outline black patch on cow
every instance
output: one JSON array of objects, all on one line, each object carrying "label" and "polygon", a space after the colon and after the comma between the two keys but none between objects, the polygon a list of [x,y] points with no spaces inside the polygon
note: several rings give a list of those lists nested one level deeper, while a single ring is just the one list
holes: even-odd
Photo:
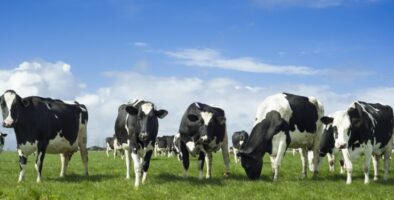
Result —
[{"label": "black patch on cow", "polygon": [[[348,143],[349,147],[353,149],[358,147],[362,144],[366,143],[370,140],[372,144],[376,143],[380,143],[380,148],[385,147],[388,143],[393,133],[393,111],[391,107],[380,104],[376,104],[363,102],[359,101],[360,102],[355,102],[354,107],[356,108],[349,108],[347,112],[351,121],[351,127],[349,131],[350,136]],[[363,106],[365,109],[364,111]]]},{"label": "black patch on cow", "polygon": [[316,126],[316,122],[318,119],[318,114],[316,106],[310,102],[308,98],[306,97],[296,95],[287,93],[283,93],[288,101],[293,112],[291,117],[289,120],[289,128],[292,132],[293,131],[295,130],[296,126],[300,132],[304,132],[305,131],[309,133],[315,133],[317,128]]},{"label": "black patch on cow", "polygon": [[332,125],[327,125],[325,129],[324,128],[323,133],[320,139],[320,156],[324,156],[328,153],[332,154],[335,146],[334,131],[334,129]]}]

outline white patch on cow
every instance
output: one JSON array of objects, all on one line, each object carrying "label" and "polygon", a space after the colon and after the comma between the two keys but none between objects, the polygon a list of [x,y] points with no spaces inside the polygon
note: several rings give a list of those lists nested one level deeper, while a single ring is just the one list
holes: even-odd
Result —
[{"label": "white patch on cow", "polygon": [[47,103],[45,104],[49,111],[50,109],[51,111],[51,108],[49,104]]},{"label": "white patch on cow", "polygon": [[239,143],[240,147],[241,146],[244,144],[244,140],[240,140]]},{"label": "white patch on cow", "polygon": [[11,110],[10,112],[12,104],[16,97],[16,94],[15,93],[7,92],[4,94],[4,98],[8,111],[8,116],[4,119],[4,123],[8,125],[11,125],[13,123],[14,119],[12,119],[11,114]]},{"label": "white patch on cow", "polygon": [[196,147],[195,143],[191,141],[190,141],[186,143],[186,146],[189,151],[190,152],[194,152]]},{"label": "white patch on cow", "polygon": [[135,187],[139,187],[139,186],[141,182],[141,176],[142,168],[139,155],[134,153],[132,153],[131,156],[133,160],[135,176]]},{"label": "white patch on cow", "polygon": [[130,136],[127,120],[128,122],[129,114],[126,114],[125,123],[125,128],[128,136],[129,134]]},{"label": "white patch on cow", "polygon": [[141,105],[141,109],[145,114],[146,115],[147,115],[151,112],[154,107],[153,108],[153,104],[149,103],[145,103]]},{"label": "white patch on cow", "polygon": [[209,112],[201,112],[200,114],[204,122],[204,125],[208,125],[210,121],[213,116],[213,113]]},{"label": "white patch on cow", "polygon": [[199,103],[196,102],[195,105],[198,109],[201,109]]},{"label": "white patch on cow", "polygon": [[338,133],[338,137],[339,138],[335,139],[335,147],[339,148],[339,147],[344,145],[348,143],[349,137],[348,133],[351,126],[351,123],[350,118],[347,112],[348,111],[337,111],[332,115],[334,119],[333,124],[337,129]]},{"label": "white patch on cow", "polygon": [[280,94],[273,95],[266,98],[259,106],[257,110],[254,126],[260,122],[265,119],[267,113],[272,111],[276,111],[280,113],[282,118],[286,121],[288,122],[290,118],[292,115],[292,111],[289,103],[285,96],[285,95],[280,93]]},{"label": "white patch on cow", "polygon": [[[366,113],[371,121],[372,121],[373,127],[375,127],[376,123],[377,123],[375,118],[371,115],[371,113],[366,110],[365,105],[361,104],[359,104],[362,109],[364,113]],[[371,106],[370,107],[374,109],[375,112],[377,110],[375,109]]]},{"label": "white patch on cow", "polygon": [[63,132],[60,130],[57,134],[55,138],[50,140],[46,150],[47,153],[55,153],[72,152],[76,152],[78,149],[78,137],[76,140],[73,144],[69,144],[71,143],[64,137],[63,137],[59,135]]},{"label": "white patch on cow", "polygon": [[24,143],[26,144],[20,144],[18,147],[18,154],[21,155],[28,156],[37,151],[37,141],[36,141],[32,143],[28,142]]},{"label": "white patch on cow", "polygon": [[208,137],[209,136],[205,135],[200,138],[205,141],[206,139],[207,141]]},{"label": "white patch on cow", "polygon": [[137,152],[137,153],[140,157],[144,157],[147,152],[150,151],[154,150],[154,145],[153,147],[152,142],[151,140],[145,148],[139,148]]}]

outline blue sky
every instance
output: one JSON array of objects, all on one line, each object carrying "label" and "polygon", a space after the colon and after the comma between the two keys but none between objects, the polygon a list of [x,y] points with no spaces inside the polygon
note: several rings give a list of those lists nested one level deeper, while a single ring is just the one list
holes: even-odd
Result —
[{"label": "blue sky", "polygon": [[[195,79],[207,82],[218,79],[225,79],[236,86],[258,89],[270,88],[270,92],[291,91],[313,95],[329,101],[330,111],[343,107],[330,101],[334,99],[344,105],[355,98],[376,100],[374,98],[393,90],[394,42],[394,1],[384,0],[221,0],[210,1],[174,0],[169,1],[139,0],[132,1],[122,0],[55,0],[27,1],[16,0],[12,1],[0,1],[0,75],[2,70],[12,75],[22,62],[38,62],[50,68],[54,67],[56,62],[64,62],[71,67],[69,80],[83,84],[74,95],[63,95],[72,98],[96,95],[104,103],[103,90],[110,88],[114,91],[116,87],[127,83],[126,77],[119,77],[123,74],[133,74],[139,77],[159,82],[174,78],[174,82]],[[52,93],[37,86],[36,95],[57,97]],[[23,86],[30,84],[28,80],[17,83]],[[267,91],[262,95],[256,95],[256,99],[269,95]],[[369,91],[371,95],[362,96],[363,91]],[[383,101],[391,98],[382,96]],[[176,126],[166,129],[173,131]],[[3,82],[9,82],[7,78],[3,78]],[[322,96],[328,92],[331,96]],[[126,95],[123,99],[132,98]],[[51,85],[50,81],[43,85]]]}]

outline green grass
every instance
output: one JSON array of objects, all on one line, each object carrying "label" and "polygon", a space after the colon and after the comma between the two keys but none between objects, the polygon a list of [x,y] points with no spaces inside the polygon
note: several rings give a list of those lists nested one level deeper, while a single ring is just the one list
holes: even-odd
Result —
[{"label": "green grass", "polygon": [[299,200],[310,199],[394,199],[394,171],[391,175],[389,181],[385,182],[381,180],[376,182],[372,182],[368,185],[363,184],[363,174],[361,168],[361,159],[354,164],[353,185],[345,185],[345,176],[338,173],[329,173],[326,158],[323,162],[318,180],[311,180],[311,173],[305,181],[300,179],[301,164],[299,156],[286,155],[282,164],[279,181],[275,183],[271,181],[271,170],[267,155],[263,167],[262,177],[256,181],[249,181],[240,165],[233,162],[231,164],[232,175],[227,178],[223,177],[224,168],[221,154],[215,154],[213,164],[213,178],[208,180],[197,180],[198,172],[196,168],[197,162],[195,158],[191,161],[189,178],[182,177],[183,171],[181,163],[174,157],[170,158],[162,157],[152,159],[148,177],[146,184],[141,186],[138,190],[134,189],[134,174],[132,170],[132,180],[125,180],[125,166],[124,161],[120,159],[107,158],[104,152],[89,152],[89,177],[83,177],[83,167],[79,154],[75,154],[70,163],[66,178],[59,178],[60,166],[60,159],[58,155],[47,155],[44,162],[43,177],[43,182],[39,184],[35,183],[36,175],[34,167],[35,158],[31,156],[28,162],[25,183],[16,183],[19,174],[18,157],[16,152],[2,152],[0,156],[0,199],[129,199],[243,199],[295,199]]}]

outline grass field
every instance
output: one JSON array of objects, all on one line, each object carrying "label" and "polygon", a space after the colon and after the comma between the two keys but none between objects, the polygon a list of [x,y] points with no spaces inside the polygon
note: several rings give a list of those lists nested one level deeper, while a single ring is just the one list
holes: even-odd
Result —
[{"label": "grass field", "polygon": [[232,175],[227,178],[223,177],[224,168],[221,154],[215,154],[213,164],[213,178],[209,180],[197,180],[198,175],[196,158],[191,161],[190,178],[182,178],[183,170],[181,164],[175,157],[169,158],[164,157],[152,158],[147,183],[141,186],[138,190],[134,189],[134,173],[131,180],[125,180],[125,166],[124,161],[120,159],[107,158],[104,152],[89,152],[89,164],[90,176],[85,178],[82,174],[83,168],[79,154],[74,155],[69,166],[68,175],[64,178],[59,178],[60,166],[60,159],[58,155],[48,155],[44,161],[43,178],[43,183],[37,184],[34,163],[35,159],[31,156],[28,164],[25,183],[17,183],[19,169],[17,152],[2,152],[0,156],[0,199],[128,199],[276,199],[358,199],[394,199],[394,172],[392,172],[389,181],[385,182],[381,180],[376,182],[372,182],[368,185],[364,185],[360,162],[359,160],[355,165],[352,185],[345,185],[345,176],[338,173],[329,173],[326,158],[320,172],[318,180],[312,180],[310,175],[306,180],[300,180],[300,158],[289,153],[285,156],[280,173],[279,182],[271,182],[271,170],[267,155],[263,167],[262,177],[256,181],[248,181],[240,164],[231,163]]}]

